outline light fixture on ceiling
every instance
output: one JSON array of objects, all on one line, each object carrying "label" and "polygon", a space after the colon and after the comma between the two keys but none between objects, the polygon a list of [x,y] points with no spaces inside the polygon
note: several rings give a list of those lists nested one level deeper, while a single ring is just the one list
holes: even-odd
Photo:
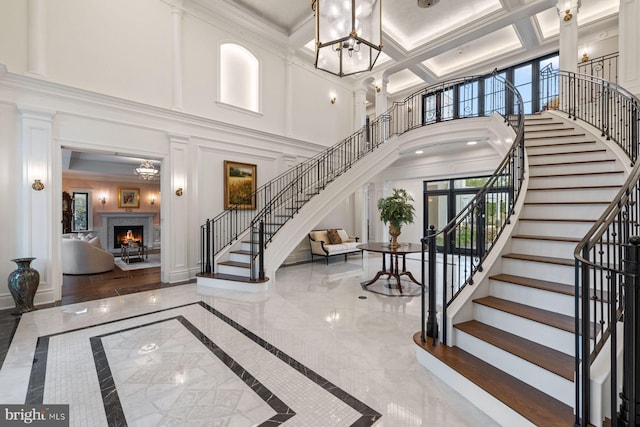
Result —
[{"label": "light fixture on ceiling", "polygon": [[154,180],[159,174],[159,170],[155,168],[151,162],[146,159],[139,167],[135,168],[134,172],[142,179],[147,180]]},{"label": "light fixture on ceiling", "polygon": [[315,67],[341,77],[367,71],[371,71],[382,49],[381,0],[312,0],[312,8],[314,12],[315,30]]},{"label": "light fixture on ceiling", "polygon": [[439,0],[418,0],[417,3],[419,8],[427,8],[433,6],[439,2]]}]

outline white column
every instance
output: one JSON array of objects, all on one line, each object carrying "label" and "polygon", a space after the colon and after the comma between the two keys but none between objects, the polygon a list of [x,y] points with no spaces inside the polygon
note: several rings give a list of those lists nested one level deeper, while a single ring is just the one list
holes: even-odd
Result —
[{"label": "white column", "polygon": [[556,8],[558,12],[560,25],[559,42],[559,64],[560,70],[570,72],[577,72],[578,54],[578,29],[577,18],[579,5],[577,0],[558,0]]},{"label": "white column", "polygon": [[354,131],[360,130],[366,123],[366,88],[362,88],[355,91],[354,116]]},{"label": "white column", "polygon": [[189,247],[188,242],[192,240],[188,238],[191,231],[189,227],[193,227],[189,220],[189,206],[191,201],[195,200],[195,188],[189,188],[189,167],[188,148],[189,138],[181,135],[168,135],[169,143],[169,158],[163,164],[161,175],[162,194],[161,217],[162,233],[161,237],[162,257],[162,281],[170,283],[189,280]]},{"label": "white column", "polygon": [[620,7],[618,16],[619,22],[618,26],[619,30],[618,41],[619,39],[619,85],[636,96],[640,95],[640,55],[638,51],[638,46],[640,46],[640,27],[637,22],[640,22],[640,0],[620,0]]},{"label": "white column", "polygon": [[47,32],[46,9],[46,4],[47,0],[29,0],[28,5],[28,69],[27,74],[39,77],[46,77],[47,72],[46,65],[46,44]]},{"label": "white column", "polygon": [[183,45],[182,22],[183,17],[182,0],[173,0],[171,7],[172,37],[172,110],[183,110],[183,64],[182,57]]},{"label": "white column", "polygon": [[376,91],[375,104],[376,118],[387,111],[388,107],[387,108],[388,101],[387,96],[387,91],[388,79],[384,79],[376,83]]},{"label": "white column", "polygon": [[[20,188],[15,191],[20,200],[19,207],[20,211],[18,227],[18,239],[15,257],[36,257],[31,266],[40,272],[40,283],[35,300],[35,305],[60,299],[62,278],[60,270],[53,262],[59,252],[54,249],[54,243],[61,233],[59,215],[54,214],[53,206],[62,205],[53,203],[54,195],[61,199],[61,193],[54,193],[53,176],[53,145],[52,126],[55,112],[40,110],[29,107],[19,107],[21,124],[21,148],[22,178]],[[45,187],[38,191],[32,187],[35,180],[39,180]],[[57,271],[59,280],[54,280]]]}]

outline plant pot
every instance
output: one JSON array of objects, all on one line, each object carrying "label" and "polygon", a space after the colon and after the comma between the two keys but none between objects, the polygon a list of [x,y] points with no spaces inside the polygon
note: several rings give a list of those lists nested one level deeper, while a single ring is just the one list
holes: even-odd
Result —
[{"label": "plant pot", "polygon": [[8,279],[8,287],[16,305],[16,311],[11,313],[16,315],[35,310],[33,303],[36,292],[39,285],[39,275],[38,271],[30,267],[30,263],[36,258],[19,258],[11,260],[18,265],[18,268],[9,274]]},{"label": "plant pot", "polygon": [[391,242],[389,246],[390,247],[392,248],[396,248],[400,246],[400,245],[397,240],[398,236],[402,233],[400,227],[397,227],[391,224],[389,226],[389,233],[391,237]]}]

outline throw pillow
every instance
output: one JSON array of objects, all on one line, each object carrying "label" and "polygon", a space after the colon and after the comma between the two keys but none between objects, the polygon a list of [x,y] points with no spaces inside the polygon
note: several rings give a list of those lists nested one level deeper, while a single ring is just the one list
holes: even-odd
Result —
[{"label": "throw pillow", "polygon": [[98,238],[97,236],[92,238],[88,241],[89,243],[90,244],[99,248],[102,249],[102,246],[99,237]]},{"label": "throw pillow", "polygon": [[328,236],[329,242],[331,244],[341,244],[342,240],[336,229],[330,229],[326,231]]}]

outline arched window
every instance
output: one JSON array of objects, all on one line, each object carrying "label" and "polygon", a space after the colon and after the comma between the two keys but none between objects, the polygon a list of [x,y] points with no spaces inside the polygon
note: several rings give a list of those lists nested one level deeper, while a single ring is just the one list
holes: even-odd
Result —
[{"label": "arched window", "polygon": [[220,102],[255,112],[259,112],[260,73],[259,61],[253,54],[243,47],[239,45],[231,43],[220,44],[220,77],[219,84]]}]

